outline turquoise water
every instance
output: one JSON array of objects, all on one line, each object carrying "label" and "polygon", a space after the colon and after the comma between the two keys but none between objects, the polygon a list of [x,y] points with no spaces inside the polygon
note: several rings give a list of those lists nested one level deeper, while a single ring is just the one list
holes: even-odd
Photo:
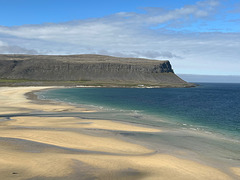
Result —
[{"label": "turquoise water", "polygon": [[85,107],[98,110],[94,113],[76,112],[48,112],[50,113],[43,112],[43,116],[65,116],[76,117],[82,119],[93,119],[97,120],[104,119],[130,123],[136,123],[142,125],[162,129],[160,133],[121,131],[113,131],[83,130],[94,135],[105,135],[121,138],[124,140],[142,145],[153,149],[157,152],[170,154],[182,158],[192,159],[204,164],[208,164],[228,172],[228,167],[240,166],[240,91],[240,84],[208,84],[204,83],[194,88],[169,88],[157,89],[127,88],[71,88],[55,89],[38,92],[40,99],[51,99],[57,101],[62,101],[75,104],[76,106]]},{"label": "turquoise water", "polygon": [[[219,84],[201,83],[198,87],[192,88],[153,88],[151,89],[141,88],[72,88],[58,89],[41,92],[41,94],[44,98],[57,100],[79,104],[89,104],[102,107],[109,110],[129,110],[138,114],[146,114],[154,116],[156,120],[157,117],[162,118],[169,122],[171,125],[207,132],[215,133],[239,140],[240,138],[240,84]],[[138,120],[141,121],[148,121],[148,119]],[[155,121],[155,125],[159,124]]]}]

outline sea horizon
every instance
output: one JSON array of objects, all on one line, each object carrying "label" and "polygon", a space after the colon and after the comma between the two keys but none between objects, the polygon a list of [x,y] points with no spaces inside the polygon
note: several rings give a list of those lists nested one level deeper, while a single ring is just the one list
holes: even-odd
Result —
[{"label": "sea horizon", "polygon": [[178,76],[184,80],[191,83],[223,83],[240,83],[240,75],[216,75],[198,74],[189,74],[177,73]]}]

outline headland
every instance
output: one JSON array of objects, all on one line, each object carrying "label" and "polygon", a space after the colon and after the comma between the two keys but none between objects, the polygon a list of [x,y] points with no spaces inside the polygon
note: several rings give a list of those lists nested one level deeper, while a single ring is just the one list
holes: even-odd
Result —
[{"label": "headland", "polygon": [[7,54],[3,55],[0,55],[0,86],[80,86],[116,87],[191,87],[195,84],[187,83],[175,74],[169,61],[167,60],[155,60],[136,58],[124,58],[100,55],[87,54],[77,55],[14,55]]}]

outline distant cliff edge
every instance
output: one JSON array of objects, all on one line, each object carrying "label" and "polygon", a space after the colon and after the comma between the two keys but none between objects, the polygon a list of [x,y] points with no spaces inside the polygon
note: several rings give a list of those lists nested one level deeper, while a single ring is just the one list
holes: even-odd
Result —
[{"label": "distant cliff edge", "polygon": [[99,55],[61,55],[12,55],[6,54],[4,55],[0,55],[0,85],[80,85],[119,86],[137,86],[141,87],[146,86],[173,87],[189,87],[194,85],[186,82],[174,74],[173,70],[169,61],[164,61],[135,58],[123,58]]}]

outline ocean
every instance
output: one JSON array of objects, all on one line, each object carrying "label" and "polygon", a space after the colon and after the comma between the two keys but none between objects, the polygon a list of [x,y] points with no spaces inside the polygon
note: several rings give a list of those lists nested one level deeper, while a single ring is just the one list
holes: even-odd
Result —
[{"label": "ocean", "polygon": [[[167,153],[172,153],[183,157],[182,150],[187,151],[188,156],[195,158],[196,156],[205,162],[217,163],[228,164],[240,165],[240,84],[232,84],[228,83],[224,84],[216,83],[198,83],[198,86],[193,88],[66,88],[49,90],[38,92],[38,96],[42,99],[48,99],[66,102],[80,106],[85,106],[98,110],[98,112],[89,114],[84,114],[84,118],[106,119],[156,127],[164,130],[164,132],[159,134],[129,133],[121,132],[121,135],[129,138],[133,141],[140,141],[148,146],[152,146],[160,152]],[[82,112],[78,116],[83,117]]]}]

